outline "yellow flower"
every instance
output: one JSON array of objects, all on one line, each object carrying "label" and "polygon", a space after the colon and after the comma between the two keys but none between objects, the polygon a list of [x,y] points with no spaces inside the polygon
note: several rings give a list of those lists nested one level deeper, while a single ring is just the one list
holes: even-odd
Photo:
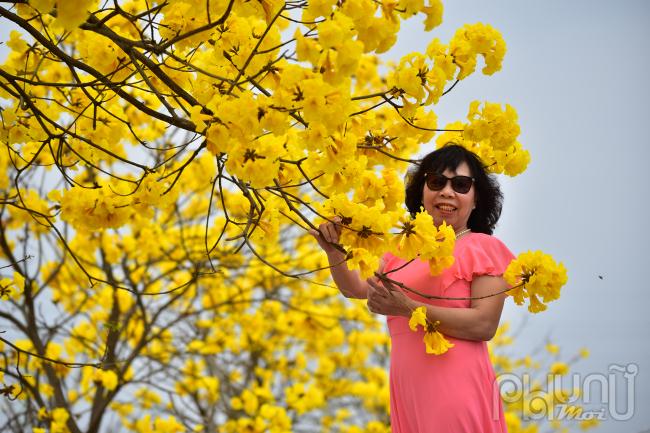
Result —
[{"label": "yellow flower", "polygon": [[390,241],[391,252],[404,260],[410,260],[418,258],[429,261],[431,275],[438,274],[454,262],[453,252],[455,243],[455,236],[452,227],[444,223],[436,228],[431,217],[426,211],[422,210],[413,219],[401,218],[400,223],[400,232],[392,237]]},{"label": "yellow flower", "polygon": [[443,335],[439,332],[436,329],[440,322],[431,323],[426,316],[426,308],[422,305],[414,310],[409,321],[409,326],[411,330],[416,331],[419,324],[424,328],[425,332],[423,340],[425,344],[425,349],[427,354],[442,355],[450,348],[454,346],[454,344],[445,339]]},{"label": "yellow flower", "polygon": [[535,313],[546,309],[546,303],[558,299],[560,295],[560,289],[567,281],[566,270],[562,263],[556,263],[551,256],[539,251],[529,251],[520,255],[510,263],[504,274],[504,278],[509,285],[516,286],[507,293],[514,298],[515,303],[522,305],[526,297],[530,299],[529,311]]},{"label": "yellow flower", "polygon": [[203,109],[202,105],[195,105],[190,108],[190,119],[195,123],[197,132],[202,133],[208,126],[206,122],[210,120],[212,116],[202,113]]},{"label": "yellow flower", "polygon": [[24,277],[19,273],[14,271],[13,276],[13,281],[9,278],[4,278],[0,280],[0,299],[4,298],[9,299],[17,300],[22,293],[24,289],[25,281]]},{"label": "yellow flower", "polygon": [[336,130],[349,120],[349,115],[357,109],[356,103],[352,101],[350,96],[349,87],[342,84],[337,86],[333,86],[323,80],[321,76],[303,80],[298,86],[301,94],[300,99],[303,110],[302,112],[304,120],[310,124],[322,124],[329,130]]},{"label": "yellow flower", "polygon": [[77,27],[83,23],[90,13],[90,9],[95,9],[97,1],[95,0],[80,0],[78,1],[57,1],[57,21],[67,30],[71,30]]},{"label": "yellow flower", "polygon": [[536,295],[532,294],[531,296],[530,294],[530,300],[529,311],[533,313],[537,313],[546,310],[547,306],[539,301],[539,299]]},{"label": "yellow flower", "polygon": [[470,122],[466,127],[464,131],[465,138],[473,142],[484,142],[496,150],[506,150],[515,144],[516,139],[520,132],[520,128],[518,124],[518,117],[514,108],[507,104],[503,110],[500,104],[495,103],[485,102],[481,107],[479,101],[473,101],[470,105],[470,110],[467,117]]},{"label": "yellow flower", "polygon": [[425,327],[427,326],[426,307],[417,307],[412,313],[411,317],[409,321],[409,326],[412,331],[416,331],[418,325]]},{"label": "yellow flower", "polygon": [[425,25],[425,31],[429,31],[438,26],[442,23],[443,7],[443,3],[439,0],[432,0],[428,2],[430,6],[424,7],[422,11],[426,14]]},{"label": "yellow flower", "polygon": [[119,379],[115,372],[111,370],[99,370],[99,369],[94,372],[93,380],[97,383],[101,383],[105,388],[112,391],[118,386]]},{"label": "yellow flower", "polygon": [[506,52],[506,45],[500,33],[492,27],[481,23],[475,24],[467,24],[458,30],[450,42],[449,47],[450,54],[454,56],[455,62],[462,69],[457,79],[462,79],[473,73],[476,67],[478,55],[483,55],[486,65],[482,71],[485,75],[490,75],[501,69],[501,64]]},{"label": "yellow flower", "polygon": [[154,420],[153,431],[159,432],[162,431],[169,433],[179,433],[187,431],[184,426],[176,420],[174,416],[170,415],[165,419],[158,417]]},{"label": "yellow flower", "polygon": [[581,420],[579,423],[579,427],[583,430],[587,430],[596,426],[600,425],[600,420],[596,418],[591,418],[593,419],[589,419]]},{"label": "yellow flower", "polygon": [[273,135],[265,135],[254,141],[249,143],[237,145],[230,152],[226,165],[229,172],[250,183],[253,188],[262,188],[266,186],[273,185],[273,179],[277,178],[280,165],[279,158],[282,157],[285,151],[283,147],[284,141],[282,137],[277,137]]},{"label": "yellow flower", "polygon": [[547,352],[551,353],[549,354],[557,355],[559,352],[559,346],[555,345],[557,344],[548,343],[545,348],[546,348]]},{"label": "yellow flower", "polygon": [[375,256],[380,256],[386,251],[386,234],[393,223],[393,215],[386,213],[380,203],[371,207],[351,201],[343,193],[332,196],[324,202],[322,213],[337,216],[342,219],[341,223],[344,227],[340,239],[340,244],[353,249],[362,249]]},{"label": "yellow flower", "polygon": [[569,367],[566,363],[562,362],[556,362],[551,365],[550,369],[550,373],[554,375],[565,375],[569,372]]},{"label": "yellow flower", "polygon": [[400,63],[392,75],[388,79],[388,83],[389,87],[394,87],[402,91],[410,97],[415,98],[419,103],[425,96],[425,90],[423,86],[424,81],[420,73],[427,67],[424,63],[425,59],[423,55],[411,53],[401,59]]},{"label": "yellow flower", "polygon": [[462,130],[462,132],[449,131],[442,134],[436,140],[437,147],[443,147],[448,144],[452,143],[460,145],[477,154],[489,171],[493,173],[502,173],[513,177],[524,172],[530,161],[530,155],[517,140],[520,130],[517,113],[514,108],[506,104],[504,109],[496,103],[473,101],[470,105],[467,117],[469,123],[455,122],[446,125],[445,129],[454,130]]},{"label": "yellow flower", "polygon": [[50,12],[54,7],[56,0],[32,0],[28,3],[40,12],[46,14]]},{"label": "yellow flower", "polygon": [[315,64],[318,62],[320,54],[322,51],[322,47],[315,38],[304,37],[300,29],[296,29],[294,36],[296,40],[296,55],[300,61],[307,61]]},{"label": "yellow flower", "polygon": [[416,231],[413,222],[407,217],[403,217],[400,221],[400,232],[392,237],[390,243],[393,253],[406,260],[411,260],[415,258],[419,255],[420,249],[424,242],[421,235]]},{"label": "yellow flower", "polygon": [[118,228],[125,224],[133,213],[133,208],[129,207],[130,197],[114,192],[118,189],[115,185],[107,184],[97,188],[80,188],[76,187],[66,190],[62,193],[56,190],[50,193],[49,199],[60,202],[61,210],[61,219],[72,224],[75,229],[82,230],[97,230],[103,228]]},{"label": "yellow flower", "polygon": [[9,41],[6,42],[7,46],[13,50],[13,51],[22,53],[28,50],[29,46],[21,37],[21,33],[13,29],[10,33]]},{"label": "yellow flower", "polygon": [[306,21],[313,21],[319,17],[326,17],[330,15],[332,10],[332,6],[337,3],[336,0],[310,0],[307,7],[303,12],[302,19]]},{"label": "yellow flower", "polygon": [[365,279],[370,278],[379,267],[379,258],[363,248],[353,248],[349,250],[349,257],[347,261],[348,268],[352,270],[358,269],[360,272],[360,278]]},{"label": "yellow flower", "polygon": [[306,412],[322,405],[325,397],[320,389],[313,386],[306,387],[304,383],[299,382],[290,386],[285,389],[287,407],[295,410],[298,415],[302,415]]},{"label": "yellow flower", "polygon": [[51,425],[50,430],[53,432],[63,432],[67,431],[66,423],[69,417],[69,414],[67,410],[63,408],[55,408],[51,413]]},{"label": "yellow flower", "polygon": [[530,154],[527,150],[523,149],[519,142],[515,142],[514,144],[505,155],[505,161],[503,165],[505,174],[513,177],[524,172],[530,161]]},{"label": "yellow flower", "polygon": [[430,354],[439,355],[443,354],[448,351],[448,349],[454,346],[454,344],[445,339],[443,335],[439,332],[434,329],[434,330],[426,332],[423,340],[425,344],[426,348],[426,353]]}]

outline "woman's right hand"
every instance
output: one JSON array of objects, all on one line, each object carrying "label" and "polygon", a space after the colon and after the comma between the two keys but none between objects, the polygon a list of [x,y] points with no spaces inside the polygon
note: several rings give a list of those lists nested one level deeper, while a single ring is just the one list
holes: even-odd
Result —
[{"label": "woman's right hand", "polygon": [[343,226],[341,224],[342,219],[339,217],[334,217],[329,221],[319,225],[318,230],[314,229],[309,231],[311,235],[315,237],[322,250],[326,252],[328,260],[330,264],[329,268],[335,283],[343,295],[348,298],[363,299],[367,297],[368,283],[360,279],[358,270],[351,271],[347,266],[346,261],[346,253],[339,243]]},{"label": "woman's right hand", "polygon": [[338,248],[334,245],[338,245],[341,232],[341,224],[340,226],[341,218],[339,217],[335,217],[330,221],[320,224],[318,230],[313,229],[309,231],[311,235],[315,237],[320,247],[328,256],[337,255],[343,256],[344,254],[341,249]]}]

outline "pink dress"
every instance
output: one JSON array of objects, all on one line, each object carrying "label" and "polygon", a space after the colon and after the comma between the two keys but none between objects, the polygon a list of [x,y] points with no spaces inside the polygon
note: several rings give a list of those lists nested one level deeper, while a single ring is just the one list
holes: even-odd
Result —
[{"label": "pink dress", "polygon": [[[390,372],[391,422],[393,433],[486,433],[507,432],[499,390],[495,380],[495,374],[489,358],[486,342],[465,340],[445,336],[454,346],[442,355],[426,354],[423,340],[424,332],[420,327],[417,332],[410,330],[407,317],[388,316],[387,320],[392,343]],[[480,233],[469,233],[457,241],[454,253],[455,263],[438,276],[431,276],[426,262],[416,260],[399,270],[389,274],[391,278],[412,288],[431,295],[457,297],[471,297],[470,285],[473,277],[483,275],[501,276],[514,256],[505,245],[494,237]],[[406,292],[414,299],[434,305],[457,308],[469,308],[471,300],[431,300]],[[406,262],[388,253],[384,258],[384,272],[398,268]]]}]

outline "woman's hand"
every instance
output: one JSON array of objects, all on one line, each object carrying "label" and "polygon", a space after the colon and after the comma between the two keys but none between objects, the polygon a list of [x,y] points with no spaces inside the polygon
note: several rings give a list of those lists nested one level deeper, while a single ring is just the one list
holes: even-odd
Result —
[{"label": "woman's hand", "polygon": [[344,253],[335,245],[338,245],[341,232],[341,217],[334,217],[331,221],[321,224],[320,225],[318,230],[310,230],[309,233],[314,236],[322,250],[329,256],[336,255],[344,256]]},{"label": "woman's hand", "polygon": [[417,307],[416,302],[407,296],[398,288],[389,282],[380,279],[375,276],[367,280],[369,285],[368,292],[368,300],[367,304],[370,311],[377,314],[395,316],[401,316],[410,317],[413,310]]},{"label": "woman's hand", "polygon": [[332,220],[320,225],[318,230],[309,230],[310,234],[315,238],[323,251],[326,252],[328,261],[330,265],[329,269],[336,285],[344,296],[348,298],[363,299],[367,298],[367,289],[368,285],[365,281],[361,280],[357,270],[350,270],[347,266],[345,249],[339,245],[339,241],[342,228],[340,217],[334,217]]}]

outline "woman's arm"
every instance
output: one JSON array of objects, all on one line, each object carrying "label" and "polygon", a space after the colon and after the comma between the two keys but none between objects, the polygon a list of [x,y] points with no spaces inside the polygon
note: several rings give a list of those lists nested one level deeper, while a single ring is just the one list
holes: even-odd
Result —
[{"label": "woman's arm", "polygon": [[337,248],[341,231],[340,222],[340,218],[337,217],[331,222],[321,224],[318,231],[314,230],[310,230],[310,234],[314,236],[323,250],[327,255],[328,261],[330,265],[330,271],[335,283],[343,295],[348,298],[364,299],[367,298],[368,288],[368,283],[360,278],[359,272],[348,269],[345,258],[345,254]]},{"label": "woman's arm", "polygon": [[330,271],[335,283],[343,295],[348,298],[362,299],[366,299],[368,295],[368,283],[360,278],[359,272],[355,270],[353,271],[348,269],[345,259],[345,255],[337,251],[338,254],[329,254],[327,255],[330,266]]},{"label": "woman's arm", "polygon": [[[395,286],[386,287],[387,282],[383,284],[377,279],[370,280],[368,295],[368,306],[371,311],[378,314],[410,317],[413,310],[418,307],[423,306],[427,308],[427,317],[430,322],[440,321],[437,330],[446,335],[467,340],[488,341],[493,337],[499,324],[504,302],[507,295],[503,293],[482,299],[473,299],[469,308],[458,308],[434,306],[411,299]],[[473,297],[477,297],[489,295],[502,291],[507,285],[503,278],[494,276],[479,276],[474,279],[471,285],[471,293]]]}]

